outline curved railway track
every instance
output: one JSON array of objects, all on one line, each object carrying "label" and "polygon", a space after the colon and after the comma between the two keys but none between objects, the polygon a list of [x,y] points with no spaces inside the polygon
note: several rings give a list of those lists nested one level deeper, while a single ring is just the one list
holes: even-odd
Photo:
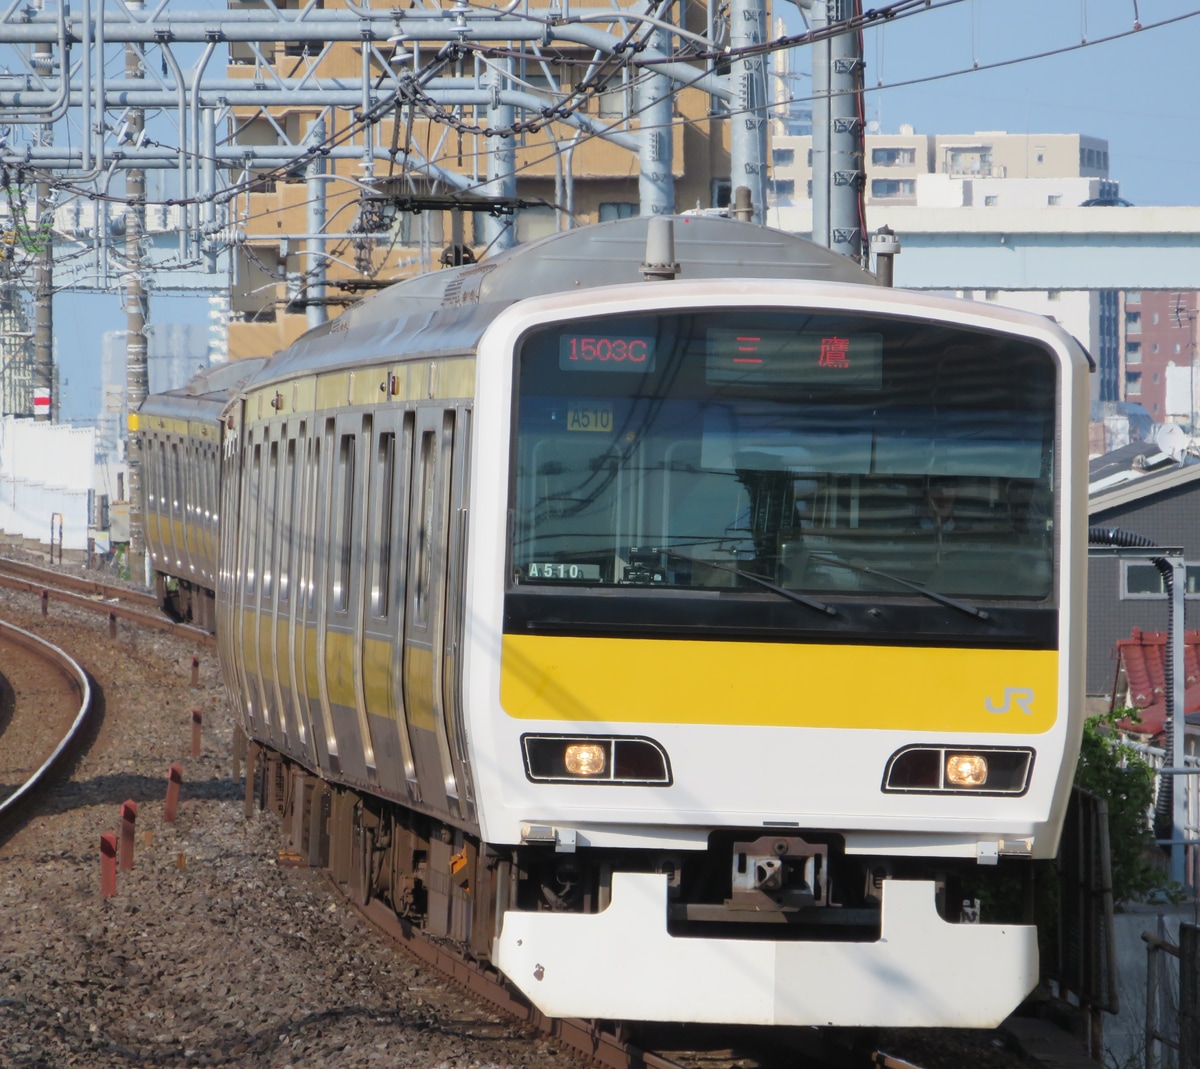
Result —
[{"label": "curved railway track", "polygon": [[91,686],[85,671],[61,649],[22,629],[0,621],[0,722],[3,726],[0,749],[0,821],[28,799],[75,742],[84,728],[91,705]]},{"label": "curved railway track", "polygon": [[200,629],[172,621],[163,614],[154,595],[146,591],[110,584],[86,575],[76,575],[58,568],[47,568],[21,561],[0,557],[0,587],[37,595],[42,598],[43,613],[55,602],[109,615],[111,624],[120,619],[142,626],[186,636],[206,645],[214,644],[213,635]]}]

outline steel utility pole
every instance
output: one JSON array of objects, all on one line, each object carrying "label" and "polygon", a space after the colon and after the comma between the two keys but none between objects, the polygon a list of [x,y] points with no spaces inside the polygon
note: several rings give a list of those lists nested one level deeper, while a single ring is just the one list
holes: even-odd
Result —
[{"label": "steel utility pole", "polygon": [[[645,216],[674,214],[675,208],[673,161],[672,92],[670,79],[651,69],[642,74],[636,86],[635,109],[639,116],[639,213]],[[667,36],[661,29],[653,33],[648,42],[652,48],[663,49],[670,45]]]},{"label": "steel utility pole", "polygon": [[[148,391],[148,359],[146,325],[148,301],[143,278],[142,240],[145,229],[145,172],[138,167],[125,171],[126,207],[124,218],[125,231],[127,336],[126,343],[126,392],[127,410],[132,417],[146,396]],[[140,578],[148,570],[143,523],[144,505],[142,478],[142,452],[140,442],[135,434],[127,434],[127,451],[130,540],[130,576]],[[138,150],[144,138],[144,113],[140,107],[131,107],[127,113],[124,139]],[[125,71],[127,80],[139,80],[143,78],[141,45],[131,42],[125,45]],[[129,7],[138,13],[142,7],[141,0],[131,0]]]},{"label": "steel utility pole", "polygon": [[[303,293],[307,327],[312,328],[327,322],[328,312],[325,304],[327,267],[323,234],[326,218],[325,159],[319,152],[315,152],[306,166],[307,223],[305,285]],[[319,118],[310,123],[305,143],[315,148],[323,143],[326,137],[326,123]]]},{"label": "steel utility pole", "polygon": [[[40,180],[36,183],[32,225],[32,250],[36,257],[34,277],[35,323],[34,332],[33,405],[35,420],[57,422],[59,403],[55,384],[53,353],[53,254],[52,231],[53,208],[48,180]],[[52,75],[53,57],[49,43],[40,43],[35,47],[34,58],[35,70],[47,77]],[[37,139],[40,145],[53,144],[53,127],[49,123],[38,127]],[[22,220],[28,234],[30,220]]]},{"label": "steel utility pole", "polygon": [[[498,134],[487,138],[487,156],[488,180],[484,187],[484,193],[491,197],[516,199],[516,159],[515,138]],[[503,101],[503,94],[512,73],[513,60],[509,58],[503,61],[503,74],[500,63],[493,63],[489,76],[488,127],[498,131],[504,131],[511,127],[515,118],[515,108]],[[516,218],[488,215],[485,219],[484,237],[487,243],[486,252],[499,252],[515,245]]]},{"label": "steel utility pole", "polygon": [[[731,200],[736,201],[738,187],[749,189],[752,222],[763,223],[766,206],[767,180],[767,133],[768,99],[766,81],[766,60],[764,54],[740,55],[730,63],[735,93],[730,106]],[[764,0],[732,0],[730,11],[730,47],[735,49],[763,44],[766,34],[766,13]]]},{"label": "steel utility pole", "polygon": [[[864,233],[862,211],[862,189],[865,182],[863,124],[860,112],[862,59],[859,32],[855,30],[819,40],[812,46],[813,108],[813,240],[859,263],[864,263]],[[812,6],[812,27],[815,32],[848,21],[857,10],[856,0],[816,0]]]}]

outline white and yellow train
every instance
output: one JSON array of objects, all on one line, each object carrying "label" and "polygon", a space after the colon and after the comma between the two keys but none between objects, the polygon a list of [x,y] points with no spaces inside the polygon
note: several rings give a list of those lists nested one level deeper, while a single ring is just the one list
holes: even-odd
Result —
[{"label": "white and yellow train", "polygon": [[[990,1026],[1005,1016],[1038,980],[1036,929],[1029,917],[963,915],[989,881],[1055,857],[1083,720],[1087,354],[1052,321],[1013,311],[883,288],[853,265],[799,238],[732,220],[680,217],[650,227],[672,227],[679,264],[645,264],[648,222],[641,218],[567,232],[472,265],[399,283],[306,335],[197,413],[180,393],[147,399],[139,418],[147,459],[147,536],[157,570],[199,590],[214,588],[221,665],[248,735],[272,755],[261,780],[309,852],[354,886],[494,964],[547,1015],[797,1025]],[[214,583],[181,551],[191,521],[220,519]],[[172,474],[190,436],[220,434],[220,474]]]}]

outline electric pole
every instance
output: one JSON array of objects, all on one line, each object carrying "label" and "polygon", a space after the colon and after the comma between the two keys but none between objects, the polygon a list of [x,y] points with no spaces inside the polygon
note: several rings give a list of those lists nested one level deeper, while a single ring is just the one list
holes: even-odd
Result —
[{"label": "electric pole", "polygon": [[[813,107],[813,240],[859,263],[864,263],[863,185],[865,181],[864,132],[860,106],[863,63],[860,32],[856,29],[816,41],[812,54],[814,100]],[[856,13],[859,0],[816,0],[812,7],[812,27],[815,32],[846,22]]]},{"label": "electric pole", "polygon": [[[126,208],[124,215],[125,234],[127,335],[126,340],[126,388],[127,411],[132,417],[148,393],[148,359],[146,325],[148,301],[143,278],[142,240],[145,229],[145,172],[139,167],[125,171]],[[142,448],[137,434],[128,433],[127,438],[127,453],[130,538],[129,551],[131,577],[142,578],[147,566],[143,523],[144,503],[142,480]],[[127,113],[125,139],[137,152],[144,138],[144,111],[138,107],[130,107]],[[142,80],[142,46],[130,41],[125,47],[125,73],[128,80]],[[141,12],[141,0],[130,0],[130,9]]]}]

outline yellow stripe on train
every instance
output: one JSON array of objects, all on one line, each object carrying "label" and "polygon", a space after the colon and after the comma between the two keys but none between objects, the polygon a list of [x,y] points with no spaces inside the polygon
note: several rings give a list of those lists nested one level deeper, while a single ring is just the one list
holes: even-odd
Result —
[{"label": "yellow stripe on train", "polygon": [[800,727],[1038,734],[1049,730],[1057,720],[1059,654],[1055,651],[817,645],[780,643],[715,642],[504,635],[500,702],[508,716],[518,719],[591,722],[721,724]]}]

